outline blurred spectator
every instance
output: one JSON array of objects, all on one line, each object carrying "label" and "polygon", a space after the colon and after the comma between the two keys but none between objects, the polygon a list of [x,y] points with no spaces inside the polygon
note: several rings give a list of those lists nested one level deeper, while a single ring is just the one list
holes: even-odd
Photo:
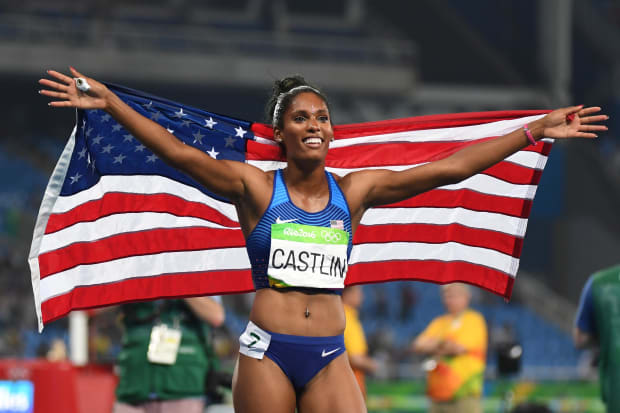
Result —
[{"label": "blurred spectator", "polygon": [[217,360],[214,356],[210,335],[210,327],[219,327],[224,321],[224,310],[219,297],[197,297],[181,300],[162,300],[121,305],[123,316],[122,320],[125,330],[122,341],[122,348],[118,358],[120,380],[116,391],[117,401],[114,407],[114,413],[136,413],[165,412],[202,413],[205,407],[205,394],[209,373],[217,368]]},{"label": "blurred spectator", "polygon": [[599,348],[599,374],[602,399],[606,405],[607,412],[620,412],[620,406],[620,337],[620,272],[620,264],[616,266],[604,269],[590,276],[582,291],[579,306],[576,317],[573,337],[576,347],[581,348],[590,346]]},{"label": "blurred spectator", "polygon": [[349,286],[343,290],[342,301],[344,306],[346,321],[346,325],[344,333],[344,340],[350,363],[363,395],[366,399],[365,375],[374,373],[377,369],[377,362],[368,356],[368,349],[363,328],[358,316],[358,311],[362,303],[363,297],[362,286]]},{"label": "blurred spectator", "polygon": [[52,340],[49,350],[47,351],[46,358],[49,361],[55,362],[60,361],[65,361],[68,359],[67,350],[64,340],[56,338]]},{"label": "blurred spectator", "polygon": [[400,319],[404,322],[412,318],[413,314],[412,311],[415,306],[417,298],[414,290],[409,283],[403,283],[400,290],[401,300]]},{"label": "blurred spectator", "polygon": [[375,308],[374,315],[379,318],[384,318],[388,316],[388,302],[386,292],[383,286],[378,286],[375,288],[373,288],[374,296],[374,302]]},{"label": "blurred spectator", "polygon": [[520,404],[510,411],[513,413],[552,413],[552,411],[546,406],[542,404],[536,403],[523,403],[525,404]]},{"label": "blurred spectator", "polygon": [[427,374],[427,393],[431,401],[430,406],[430,413],[482,413],[480,397],[482,393],[487,346],[487,329],[485,320],[481,314],[469,308],[471,294],[467,285],[460,282],[441,286],[441,295],[447,314],[435,318],[429,325],[414,341],[412,345],[415,352],[431,356],[424,364]]}]

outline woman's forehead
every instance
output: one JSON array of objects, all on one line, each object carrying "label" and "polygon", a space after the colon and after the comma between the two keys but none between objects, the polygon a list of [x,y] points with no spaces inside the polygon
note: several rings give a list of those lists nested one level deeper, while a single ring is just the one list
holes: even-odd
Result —
[{"label": "woman's forehead", "polygon": [[302,92],[297,95],[293,98],[289,107],[289,110],[293,111],[300,110],[307,110],[313,112],[317,112],[322,110],[327,111],[328,109],[327,105],[323,98],[312,92]]}]

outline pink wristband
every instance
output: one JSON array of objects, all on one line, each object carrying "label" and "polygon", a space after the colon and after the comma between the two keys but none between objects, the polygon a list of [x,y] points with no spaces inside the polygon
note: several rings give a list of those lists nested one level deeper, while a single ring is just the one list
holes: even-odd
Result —
[{"label": "pink wristband", "polygon": [[532,134],[526,123],[523,127],[523,129],[531,145],[536,145],[536,143],[537,143]]}]

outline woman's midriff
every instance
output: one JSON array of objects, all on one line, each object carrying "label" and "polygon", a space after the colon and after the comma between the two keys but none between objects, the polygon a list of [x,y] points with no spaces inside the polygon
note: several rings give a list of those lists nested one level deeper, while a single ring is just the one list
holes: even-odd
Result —
[{"label": "woman's midriff", "polygon": [[[333,336],[343,334],[345,326],[345,320],[344,311],[340,296],[335,294],[309,294],[298,291],[289,291],[283,292],[268,288],[257,291],[250,315],[250,320],[262,328],[275,333],[304,336]],[[308,316],[305,315],[308,309]]]}]

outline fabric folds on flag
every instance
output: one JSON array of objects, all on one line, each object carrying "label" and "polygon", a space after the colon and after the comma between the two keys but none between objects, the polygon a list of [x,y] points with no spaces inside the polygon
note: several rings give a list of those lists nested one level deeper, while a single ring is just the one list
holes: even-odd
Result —
[{"label": "fabric folds on flag", "polygon": [[[29,259],[39,327],[74,310],[158,298],[249,292],[253,290],[249,262],[234,206],[162,161],[106,113],[98,110],[78,110],[76,125],[50,179],[36,222]],[[517,272],[527,221],[538,184],[552,143],[546,139],[511,156],[500,163],[460,183],[439,188],[396,204],[367,210],[356,233],[346,284],[372,283],[393,280],[417,280],[441,283],[463,280],[509,299]],[[440,115],[337,126],[326,162],[328,170],[340,176],[364,168],[405,169],[443,158],[467,146],[511,132],[544,115],[545,111],[499,111]],[[243,121],[194,108],[123,87],[107,85],[139,113],[161,124],[185,144],[194,146],[215,158],[246,162],[268,171],[286,166],[268,125]]]}]

